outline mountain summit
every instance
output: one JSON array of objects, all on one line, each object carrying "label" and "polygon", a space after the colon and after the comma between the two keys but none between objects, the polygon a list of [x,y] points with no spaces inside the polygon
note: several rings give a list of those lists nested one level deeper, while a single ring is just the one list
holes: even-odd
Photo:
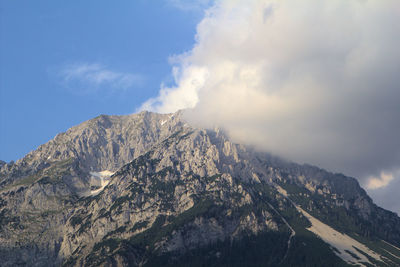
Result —
[{"label": "mountain summit", "polygon": [[0,266],[313,266],[400,266],[400,219],[396,214],[376,206],[354,178],[328,172],[313,166],[296,164],[233,142],[221,130],[199,129],[191,126],[182,119],[182,111],[172,114],[159,114],[147,112],[125,116],[112,116],[102,115],[71,128],[14,163],[0,162]]}]

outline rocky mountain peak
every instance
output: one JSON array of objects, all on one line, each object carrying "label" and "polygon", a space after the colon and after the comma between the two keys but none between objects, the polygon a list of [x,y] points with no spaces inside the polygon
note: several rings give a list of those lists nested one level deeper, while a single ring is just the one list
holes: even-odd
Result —
[{"label": "rocky mountain peak", "polygon": [[395,266],[400,263],[400,217],[376,206],[355,179],[341,174],[333,174],[313,166],[296,164],[233,142],[219,129],[199,129],[186,124],[181,111],[173,114],[159,114],[147,112],[123,116],[102,115],[67,130],[12,165],[2,163],[0,174],[0,252],[4,267],[19,264],[33,266],[157,266],[200,265],[233,266],[237,265],[296,266],[318,265],[322,266],[346,266],[353,263],[363,266]]}]

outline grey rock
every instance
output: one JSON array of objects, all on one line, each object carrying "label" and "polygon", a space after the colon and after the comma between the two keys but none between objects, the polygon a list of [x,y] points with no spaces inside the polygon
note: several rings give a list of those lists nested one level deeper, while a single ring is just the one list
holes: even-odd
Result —
[{"label": "grey rock", "polygon": [[[293,200],[322,221],[342,231],[355,233],[366,238],[373,236],[400,246],[400,219],[396,214],[383,210],[375,205],[355,179],[339,174],[333,174],[313,166],[296,164],[246,146],[233,143],[221,129],[198,129],[186,124],[181,111],[174,114],[159,114],[147,112],[124,116],[110,116],[102,115],[72,128],[35,150],[13,164],[0,163],[0,255],[3,260],[2,266],[24,265],[29,266],[58,266],[62,264],[81,266],[127,266],[128,262],[140,266],[147,262],[146,253],[161,255],[168,253],[182,253],[218,242],[239,240],[244,236],[265,233],[282,233],[292,238],[290,222],[304,223],[304,219],[292,205]],[[102,190],[101,183],[93,177],[93,172],[107,171],[115,173],[109,178],[109,182]],[[349,222],[348,227],[335,219],[340,212]],[[277,190],[278,186],[287,189],[291,202]],[[100,190],[93,195],[93,188]],[[297,214],[293,218],[286,214]]]}]

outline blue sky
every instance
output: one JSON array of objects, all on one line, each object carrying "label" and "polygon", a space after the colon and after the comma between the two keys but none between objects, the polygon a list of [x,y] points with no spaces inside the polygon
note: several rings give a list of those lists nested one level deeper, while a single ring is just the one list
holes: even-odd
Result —
[{"label": "blue sky", "polygon": [[169,57],[190,50],[193,45],[196,25],[202,17],[204,10],[189,3],[171,0],[103,1],[96,0],[74,1],[24,1],[4,0],[0,5],[0,136],[0,159],[5,161],[16,160],[52,138],[58,133],[100,114],[131,114],[148,98],[157,95],[161,83],[169,84],[173,82]]}]

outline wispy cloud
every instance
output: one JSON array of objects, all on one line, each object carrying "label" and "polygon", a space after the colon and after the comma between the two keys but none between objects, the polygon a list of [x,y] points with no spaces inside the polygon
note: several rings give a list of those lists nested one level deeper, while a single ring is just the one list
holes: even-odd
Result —
[{"label": "wispy cloud", "polygon": [[106,88],[110,90],[124,90],[136,85],[143,83],[143,76],[138,74],[126,73],[114,71],[101,64],[95,63],[76,63],[74,64],[66,65],[58,73],[64,85],[70,88],[74,88],[88,92],[96,91],[102,88]]},{"label": "wispy cloud", "polygon": [[203,10],[211,6],[214,1],[212,0],[167,0],[168,3],[173,6],[179,9],[186,11]]}]

